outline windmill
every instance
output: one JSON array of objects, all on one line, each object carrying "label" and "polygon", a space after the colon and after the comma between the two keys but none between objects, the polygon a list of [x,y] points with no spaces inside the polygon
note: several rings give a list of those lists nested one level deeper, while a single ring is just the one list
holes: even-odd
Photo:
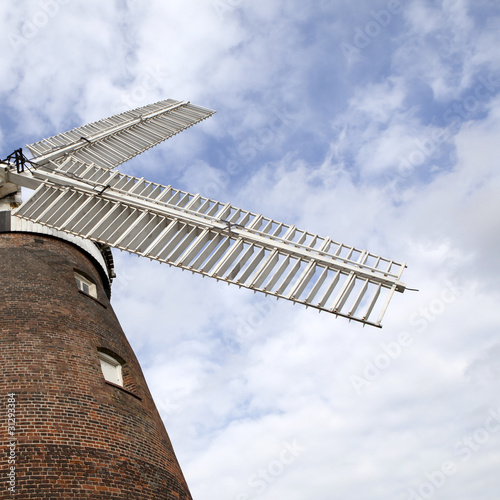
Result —
[{"label": "windmill", "polygon": [[[122,250],[274,297],[284,299],[368,325],[379,327],[394,292],[403,292],[407,286],[400,280],[406,265],[284,223],[208,198],[121,173],[115,167],[211,115],[215,112],[186,102],[169,99],[92,123],[29,145],[32,157],[29,161],[19,149],[0,164],[0,197],[14,210],[0,212],[0,223],[4,233],[35,233],[63,239],[93,255],[106,292],[113,277],[110,247]],[[101,367],[105,375],[117,376],[116,367],[125,366],[124,356],[109,348],[100,350]],[[177,496],[151,494],[151,498],[190,498],[179,469],[171,476],[181,484],[174,487]],[[89,295],[97,285],[88,272],[74,275],[80,292]],[[19,198],[20,186],[34,191],[22,204]],[[163,479],[162,487],[173,479]],[[141,498],[149,498],[141,489]]]}]

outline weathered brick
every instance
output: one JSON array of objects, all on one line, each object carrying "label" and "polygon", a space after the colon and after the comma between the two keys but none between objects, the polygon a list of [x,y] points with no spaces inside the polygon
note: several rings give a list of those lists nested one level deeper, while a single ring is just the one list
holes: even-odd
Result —
[{"label": "weathered brick", "polygon": [[[142,371],[111,307],[97,267],[85,252],[68,242],[46,235],[23,233],[2,233],[0,237],[0,384],[1,412],[0,423],[2,475],[0,481],[0,498],[12,498],[8,490],[9,442],[7,415],[8,393],[15,393],[15,449],[16,499],[92,499],[191,500],[190,494],[167,434],[147,386]],[[124,390],[105,382],[100,366],[98,350],[114,354],[125,362],[123,369]],[[75,269],[91,278],[97,284],[98,296],[95,300],[77,290],[74,278]]]}]

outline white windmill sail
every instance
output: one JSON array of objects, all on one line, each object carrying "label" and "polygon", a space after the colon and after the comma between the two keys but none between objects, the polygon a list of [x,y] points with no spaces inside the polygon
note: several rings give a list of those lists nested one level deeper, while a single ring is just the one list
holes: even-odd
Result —
[{"label": "white windmill sail", "polygon": [[72,234],[221,280],[376,326],[380,325],[388,300],[394,291],[403,291],[405,286],[400,280],[404,265],[264,217],[220,202],[93,165],[89,165],[70,157],[49,178],[46,173],[32,172],[43,182],[34,194],[17,210],[16,215]]},{"label": "white windmill sail", "polygon": [[33,156],[33,160],[41,167],[49,162],[61,162],[70,154],[75,158],[88,163],[95,163],[102,167],[113,168],[193,125],[211,116],[215,111],[196,106],[186,101],[178,101],[170,99],[119,114],[113,116],[34,143],[27,146]]},{"label": "white windmill sail", "polygon": [[[182,110],[198,121],[214,112],[197,107],[187,108],[185,103],[165,101],[155,105],[97,122],[95,133],[87,126],[32,145],[31,149],[40,155],[35,159],[42,167],[18,173],[11,170],[5,173],[5,181],[37,189],[14,213],[19,217],[126,251],[270,295],[367,324],[379,327],[394,291],[403,292],[407,286],[400,281],[405,265],[262,216],[207,198],[111,170],[112,166],[159,142],[160,136],[150,134],[160,116]],[[132,136],[136,142],[127,149],[120,149]],[[77,137],[82,133],[86,134],[85,141]],[[190,126],[185,119],[181,126]]]}]

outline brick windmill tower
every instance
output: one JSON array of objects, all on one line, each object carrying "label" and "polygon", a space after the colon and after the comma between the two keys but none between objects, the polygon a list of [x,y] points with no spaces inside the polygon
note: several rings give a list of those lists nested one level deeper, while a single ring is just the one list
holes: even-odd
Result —
[{"label": "brick windmill tower", "polygon": [[[394,292],[406,290],[400,279],[404,265],[229,205],[121,173],[114,167],[211,115],[213,111],[180,101],[166,100],[69,131],[28,146],[34,158],[28,161],[19,149],[0,164],[0,359],[2,366],[0,385],[4,411],[1,498],[43,499],[70,498],[100,499],[187,500],[192,498],[137,360],[109,303],[113,271],[110,246],[224,281],[378,327]],[[23,204],[20,199],[20,186],[35,190]]]}]

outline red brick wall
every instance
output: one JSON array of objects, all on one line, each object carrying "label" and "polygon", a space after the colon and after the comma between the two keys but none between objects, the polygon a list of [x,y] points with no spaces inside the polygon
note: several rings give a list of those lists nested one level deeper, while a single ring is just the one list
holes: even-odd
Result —
[{"label": "red brick wall", "polygon": [[[23,233],[0,234],[0,416],[1,456],[0,498],[38,499],[79,498],[91,499],[190,500],[190,495],[167,434],[151,397],[138,362],[113,312],[93,262],[81,251],[70,243],[43,235]],[[126,391],[105,382],[98,357],[98,350],[114,353],[125,362],[123,372]],[[98,300],[94,299],[77,290],[74,278],[74,269],[91,278],[98,286]],[[8,490],[11,484],[10,467],[15,467],[15,495]],[[11,418],[15,409],[15,424],[12,419],[8,428],[9,409]],[[8,393],[14,393],[9,405]]]}]

